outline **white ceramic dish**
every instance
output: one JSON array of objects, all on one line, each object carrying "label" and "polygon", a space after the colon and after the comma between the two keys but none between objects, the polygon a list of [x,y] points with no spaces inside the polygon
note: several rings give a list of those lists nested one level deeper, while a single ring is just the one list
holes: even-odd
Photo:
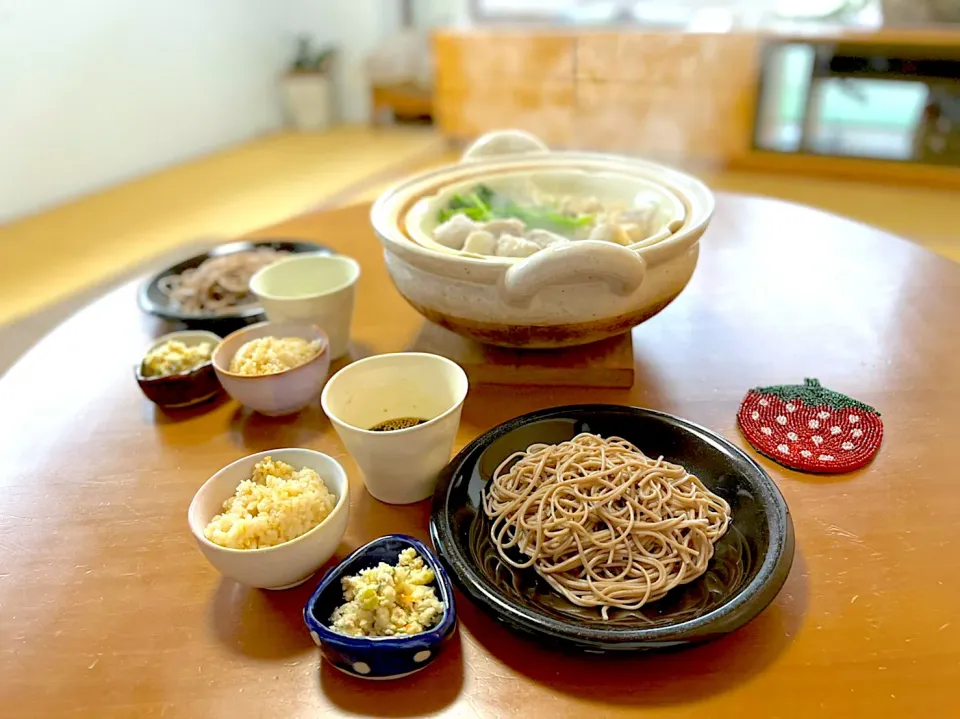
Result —
[{"label": "white ceramic dish", "polygon": [[[378,500],[392,504],[406,504],[422,500],[432,495],[440,472],[450,459],[468,386],[466,374],[460,366],[446,358],[426,353],[397,353],[373,356],[347,365],[332,377],[323,391],[321,404],[347,449],[362,471],[367,490]],[[369,429],[382,422],[407,417],[428,420],[422,424],[396,431],[373,431]]]},{"label": "white ceramic dish", "polygon": [[[293,413],[301,410],[319,397],[329,372],[330,359],[329,342],[325,333],[313,324],[302,322],[275,322],[267,321],[240,329],[224,338],[214,351],[213,366],[222,385],[229,395],[249,408],[269,416],[279,416]],[[252,376],[241,375],[229,371],[230,362],[242,345],[251,340],[267,336],[282,337],[300,337],[310,341],[319,340],[323,343],[320,352],[304,364],[294,368],[270,375]]]},{"label": "white ceramic dish", "polygon": [[360,265],[351,258],[341,255],[314,254],[291,257],[263,268],[251,278],[250,288],[260,301],[270,321],[308,322],[318,326],[329,336],[331,358],[335,360],[348,353],[356,287],[360,274]]},{"label": "white ceramic dish", "polygon": [[[322,453],[307,449],[288,448],[271,450],[247,456],[221,469],[202,485],[192,500],[188,513],[189,526],[202,554],[221,574],[247,586],[269,589],[285,589],[303,583],[333,556],[345,532],[349,513],[349,484],[345,470],[336,460]],[[317,526],[291,541],[268,548],[242,550],[225,548],[206,539],[203,531],[211,519],[221,511],[223,502],[233,495],[240,481],[250,478],[255,465],[267,456],[287,463],[297,468],[309,467],[319,474],[328,488],[337,498],[337,503],[328,517]]]},{"label": "white ceramic dish", "polygon": [[[499,142],[498,136],[483,137],[466,153],[464,162],[410,178],[381,195],[374,205],[370,220],[384,248],[385,263],[395,284],[407,301],[429,320],[478,341],[510,347],[545,348],[584,344],[626,332],[661,311],[681,292],[694,272],[699,252],[699,242],[712,216],[715,198],[706,186],[689,175],[647,161],[609,155],[568,152],[546,152],[524,133],[507,133],[509,142]],[[579,242],[554,245],[523,259],[472,256],[425,246],[407,231],[411,213],[424,212],[417,203],[465,183],[492,182],[497,176],[524,173],[572,173],[633,177],[637,187],[653,185],[678,198],[684,209],[682,222],[669,236],[629,247],[602,242]],[[515,154],[495,154],[519,149]]]}]

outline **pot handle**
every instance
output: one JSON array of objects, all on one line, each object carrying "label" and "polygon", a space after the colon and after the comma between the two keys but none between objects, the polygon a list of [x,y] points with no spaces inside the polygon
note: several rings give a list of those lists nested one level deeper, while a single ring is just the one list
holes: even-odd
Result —
[{"label": "pot handle", "polygon": [[546,153],[550,151],[547,145],[537,137],[527,132],[519,130],[500,130],[484,134],[467,148],[461,157],[461,162],[469,162],[495,156],[519,154],[524,153]]},{"label": "pot handle", "polygon": [[608,242],[587,240],[553,245],[541,250],[510,267],[503,276],[501,291],[506,302],[511,305],[521,307],[529,305],[535,295],[546,287],[561,284],[603,281],[617,295],[625,297],[635,292],[642,283],[646,273],[646,261],[637,253],[623,246]]}]

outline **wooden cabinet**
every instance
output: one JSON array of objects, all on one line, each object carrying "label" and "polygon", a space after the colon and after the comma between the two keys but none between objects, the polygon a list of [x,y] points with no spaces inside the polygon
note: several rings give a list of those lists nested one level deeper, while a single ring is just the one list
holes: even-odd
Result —
[{"label": "wooden cabinet", "polygon": [[532,34],[525,32],[471,30],[467,31],[440,31],[434,35],[434,49],[436,60],[436,79],[438,88],[467,87],[494,87],[500,84],[526,83],[533,84],[551,80],[570,81],[574,78],[576,36],[566,34]]},{"label": "wooden cabinet", "polygon": [[740,85],[743,78],[749,74],[751,80],[756,78],[758,37],[754,34],[694,34],[638,31],[613,33],[585,33],[577,39],[576,77],[580,79],[595,81],[622,81],[655,86],[710,88],[716,86]]},{"label": "wooden cabinet", "polygon": [[754,88],[756,83],[758,43],[754,35],[685,35],[664,33],[444,31],[435,36],[437,64],[437,122],[442,131],[452,137],[465,140],[494,129],[516,127],[534,132],[552,146],[620,152],[668,158],[692,158],[719,161],[747,152],[752,124]]},{"label": "wooden cabinet", "polygon": [[565,80],[547,81],[540,83],[519,81],[493,86],[487,84],[449,87],[438,91],[436,101],[436,121],[445,133],[456,138],[471,139],[485,132],[497,129],[515,128],[527,130],[541,137],[550,144],[561,148],[576,145],[573,130],[576,96],[572,77]]},{"label": "wooden cabinet", "polygon": [[457,139],[468,140],[490,130],[514,127],[536,133],[552,145],[571,146],[576,93],[574,78],[575,56],[575,39],[574,35],[556,34],[531,36],[527,33],[504,31],[481,31],[459,32],[439,32],[434,39],[436,62],[436,122],[444,133]]},{"label": "wooden cabinet", "polygon": [[575,136],[581,145],[593,149],[649,156],[672,160],[695,159],[709,161],[725,161],[748,152],[751,120],[749,99],[735,94],[693,92],[683,87],[657,86],[629,83],[580,82],[577,86],[577,115],[575,123]]}]

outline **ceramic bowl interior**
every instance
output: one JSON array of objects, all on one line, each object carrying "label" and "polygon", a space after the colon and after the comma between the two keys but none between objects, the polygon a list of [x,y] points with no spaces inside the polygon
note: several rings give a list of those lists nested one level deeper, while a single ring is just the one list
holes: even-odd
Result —
[{"label": "ceramic bowl interior", "polygon": [[146,397],[159,406],[170,409],[183,409],[208,401],[220,393],[222,387],[212,366],[212,359],[202,363],[186,372],[171,375],[157,376],[144,376],[143,371],[143,362],[151,351],[170,341],[179,341],[188,346],[195,346],[206,342],[214,349],[222,339],[214,333],[202,330],[186,330],[166,334],[154,340],[146,349],[143,356],[134,369],[135,375],[139,385]]},{"label": "ceramic bowl interior", "polygon": [[[334,458],[313,450],[298,448],[281,448],[250,455],[227,465],[207,480],[195,494],[188,511],[188,524],[201,551],[211,564],[223,574],[245,585],[271,589],[282,589],[298,584],[307,579],[333,556],[344,534],[349,514],[349,482],[345,469]],[[320,475],[328,489],[337,499],[332,511],[322,522],[296,538],[274,546],[254,549],[237,549],[224,547],[207,539],[203,532],[211,519],[222,511],[223,503],[234,494],[240,482],[251,477],[255,464],[268,456],[277,461],[282,461],[297,468],[309,467]]]},{"label": "ceramic bowl interior", "polygon": [[142,284],[138,293],[138,303],[142,311],[173,322],[181,322],[192,328],[206,329],[223,334],[263,317],[263,311],[258,303],[253,302],[219,314],[183,312],[172,305],[160,288],[162,281],[166,278],[197,267],[209,258],[262,248],[269,248],[294,254],[305,253],[334,253],[329,248],[315,243],[298,240],[274,239],[231,242],[220,245],[208,251],[183,260],[162,270],[149,278]]},{"label": "ceramic bowl interior", "polygon": [[165,334],[152,341],[143,354],[140,363],[135,367],[138,379],[150,383],[169,379],[174,377],[192,374],[205,366],[209,366],[212,362],[212,358],[189,370],[178,375],[148,376],[143,375],[143,363],[149,353],[170,341],[179,341],[190,348],[207,342],[211,347],[211,353],[221,341],[221,337],[215,333],[203,330],[184,330]]},{"label": "ceramic bowl interior", "polygon": [[[214,351],[212,361],[218,372],[234,378],[252,380],[274,378],[280,377],[316,361],[329,351],[326,334],[318,327],[308,322],[291,322],[283,321],[277,322],[265,321],[238,330],[222,340]],[[271,336],[276,337],[298,337],[310,341],[321,341],[321,350],[306,363],[274,374],[250,376],[234,373],[229,370],[232,359],[243,345],[253,340]]]},{"label": "ceramic bowl interior", "polygon": [[[398,678],[422,669],[433,660],[456,629],[456,607],[451,582],[438,558],[424,543],[412,537],[396,534],[378,538],[358,549],[326,574],[304,608],[304,620],[314,640],[320,647],[324,657],[340,670],[355,676],[372,679],[387,679]],[[381,562],[396,565],[400,552],[412,547],[434,571],[435,578],[432,584],[437,596],[444,604],[444,613],[439,622],[427,631],[416,635],[393,637],[353,637],[338,633],[329,628],[330,619],[335,609],[344,603],[341,579],[377,565]]]},{"label": "ceramic bowl interior", "polygon": [[679,226],[672,224],[675,229],[664,238],[661,233],[630,247],[645,252],[683,241],[687,235],[703,231],[713,213],[714,199],[709,189],[694,177],[662,165],[639,159],[591,153],[565,152],[549,152],[535,155],[525,154],[454,164],[414,176],[383,193],[374,204],[370,216],[375,230],[388,249],[396,243],[402,243],[431,256],[457,260],[465,264],[513,264],[516,258],[483,257],[448,249],[424,237],[417,227],[431,215],[432,200],[445,197],[451,188],[495,183],[500,176],[556,175],[562,177],[613,175],[631,178],[632,198],[648,184],[659,189],[675,209],[674,199],[680,203]]},{"label": "ceramic bowl interior", "polygon": [[[228,335],[216,348],[213,355],[213,365],[224,388],[234,399],[255,410],[268,415],[282,415],[298,411],[319,397],[327,377],[330,361],[329,341],[327,336],[319,327],[307,322],[282,321],[274,322],[268,321],[242,328]],[[264,375],[242,375],[229,370],[233,358],[243,345],[252,340],[269,336],[281,338],[290,337],[299,337],[309,341],[321,341],[321,350],[303,364],[276,373]]]},{"label": "ceramic bowl interior", "polygon": [[508,172],[462,181],[443,187],[440,191],[417,202],[406,216],[405,225],[407,234],[420,244],[440,251],[457,252],[433,241],[432,235],[438,224],[438,213],[457,194],[468,194],[481,182],[505,197],[522,198],[528,196],[533,192],[558,198],[574,196],[595,198],[605,206],[627,209],[653,202],[657,207],[652,231],[639,244],[648,245],[667,237],[682,227],[686,214],[685,206],[677,194],[666,186],[643,177],[621,172],[555,168],[520,172]]},{"label": "ceramic bowl interior", "polygon": [[325,296],[339,291],[356,282],[360,274],[360,266],[354,259],[345,256],[326,253],[310,253],[287,258],[263,268],[253,275],[250,282],[251,290],[261,299],[279,302],[288,301],[297,301]]},{"label": "ceramic bowl interior", "polygon": [[[652,410],[608,405],[581,405],[544,410],[517,418],[488,431],[461,451],[443,472],[434,499],[430,533],[441,558],[458,587],[490,615],[514,629],[555,645],[589,651],[613,651],[667,648],[704,641],[739,628],[765,608],[781,588],[791,567],[794,550],[793,528],[786,504],[773,482],[755,462],[724,438],[685,420]],[[718,543],[706,574],[638,611],[614,610],[605,621],[598,609],[577,607],[551,589],[532,569],[517,570],[503,562],[489,539],[489,523],[481,509],[482,494],[496,467],[510,455],[535,443],[559,443],[581,432],[624,437],[647,454],[680,464],[729,502],[733,513],[730,528]]]},{"label": "ceramic bowl interior", "polygon": [[[376,355],[356,361],[338,371],[328,382],[324,389],[321,402],[325,412],[330,418],[377,441],[381,441],[387,437],[409,436],[418,433],[453,413],[463,403],[468,391],[469,383],[465,372],[457,363],[445,357],[430,353],[402,352]],[[386,433],[370,429],[380,423],[402,417],[414,417],[423,421],[419,424]]]}]

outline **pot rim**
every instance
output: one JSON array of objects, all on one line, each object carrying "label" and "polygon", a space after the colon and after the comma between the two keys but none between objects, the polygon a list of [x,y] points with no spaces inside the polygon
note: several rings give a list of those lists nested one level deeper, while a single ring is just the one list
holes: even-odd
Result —
[{"label": "pot rim", "polygon": [[[560,169],[578,169],[575,165],[579,163],[597,166],[579,169],[601,171],[618,170],[625,174],[640,174],[639,170],[646,170],[642,177],[679,196],[689,212],[684,225],[668,237],[646,247],[630,248],[633,253],[643,256],[684,249],[703,234],[715,210],[715,197],[705,183],[690,174],[652,161],[615,154],[575,151],[551,151],[544,153],[525,153],[447,164],[441,167],[411,176],[389,188],[379,196],[372,206],[370,215],[371,225],[387,251],[393,250],[443,263],[488,268],[507,268],[526,258],[483,257],[438,250],[422,245],[407,235],[404,225],[407,213],[417,202],[449,185],[466,180],[458,171],[468,172],[479,181],[483,176],[528,167],[531,171],[548,170],[558,165]],[[394,212],[396,205],[401,205],[401,210]]]},{"label": "pot rim", "polygon": [[576,165],[568,167],[553,166],[540,170],[523,167],[504,168],[478,177],[471,174],[429,190],[411,204],[405,203],[402,211],[398,215],[400,228],[408,238],[421,245],[435,249],[446,249],[432,238],[432,232],[424,227],[429,218],[435,216],[437,209],[451,193],[464,191],[480,182],[488,182],[495,187],[501,183],[512,183],[519,179],[547,176],[588,178],[600,181],[613,181],[623,188],[632,187],[632,195],[645,192],[656,195],[665,216],[649,234],[642,239],[625,245],[628,249],[636,249],[662,241],[688,223],[689,205],[674,188],[645,175],[632,174],[621,168],[594,169]]}]

